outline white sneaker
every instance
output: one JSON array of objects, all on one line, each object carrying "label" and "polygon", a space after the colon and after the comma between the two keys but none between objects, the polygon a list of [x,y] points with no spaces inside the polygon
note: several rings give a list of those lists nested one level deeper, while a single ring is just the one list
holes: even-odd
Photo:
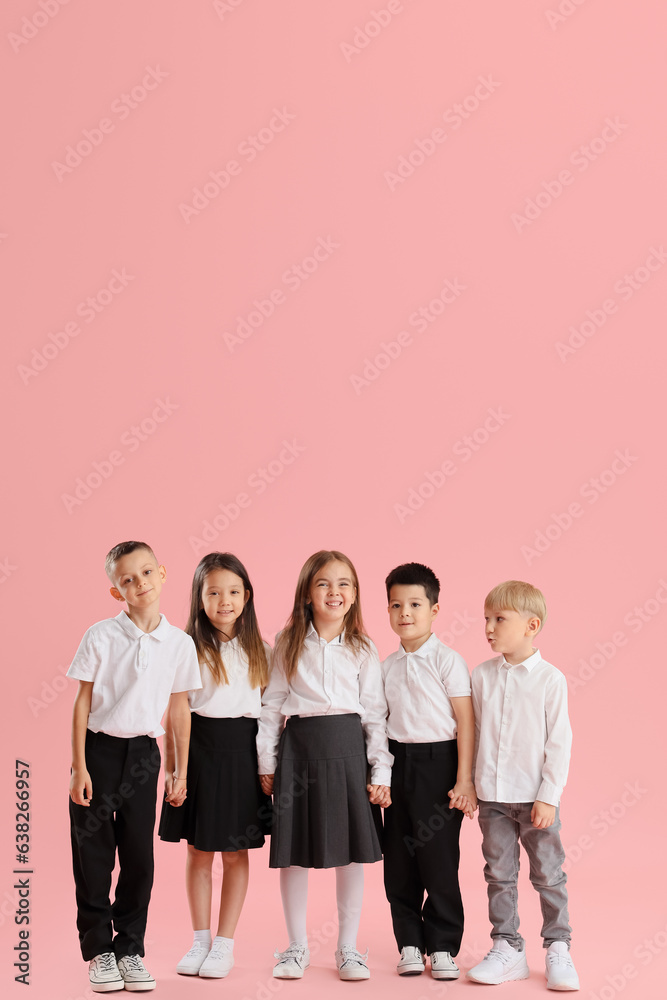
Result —
[{"label": "white sneaker", "polygon": [[580,989],[579,979],[570,955],[567,943],[563,941],[556,941],[551,944],[546,952],[546,966],[547,988],[562,991]]},{"label": "white sneaker", "polygon": [[350,945],[344,945],[334,953],[340,979],[345,981],[358,980],[366,980],[370,978],[370,973],[367,962],[368,956],[368,951],[363,955]]},{"label": "white sneaker", "polygon": [[477,982],[487,984],[499,984],[504,982],[528,978],[530,974],[526,960],[525,951],[520,952],[513,948],[506,940],[501,938],[496,940],[494,945],[481,962],[467,972],[467,977]]},{"label": "white sneaker", "polygon": [[460,970],[448,951],[432,952],[430,956],[431,964],[431,974],[434,979],[447,979],[451,980],[459,978]]},{"label": "white sneaker", "polygon": [[117,965],[115,955],[111,952],[106,952],[98,955],[89,962],[89,976],[91,988],[94,992],[104,992],[124,989],[124,982]]},{"label": "white sneaker", "polygon": [[407,976],[420,975],[425,969],[425,964],[424,957],[418,947],[410,946],[402,947],[399,963],[397,965],[397,971],[399,975]]},{"label": "white sneaker", "polygon": [[275,952],[273,956],[279,960],[273,970],[273,977],[281,979],[298,979],[302,978],[305,970],[310,964],[310,957],[308,948],[304,945],[292,943],[284,952]]},{"label": "white sneaker", "polygon": [[131,954],[118,959],[118,968],[124,982],[124,988],[128,991],[145,991],[154,989],[157,983],[146,969],[140,956],[136,954]]},{"label": "white sneaker", "polygon": [[233,952],[225,942],[219,941],[214,941],[210,950],[199,970],[199,976],[205,978],[223,978],[227,976],[234,964],[234,957]]},{"label": "white sneaker", "polygon": [[201,966],[209,953],[209,947],[201,942],[194,942],[190,949],[179,962],[176,967],[176,972],[181,975],[198,975]]}]

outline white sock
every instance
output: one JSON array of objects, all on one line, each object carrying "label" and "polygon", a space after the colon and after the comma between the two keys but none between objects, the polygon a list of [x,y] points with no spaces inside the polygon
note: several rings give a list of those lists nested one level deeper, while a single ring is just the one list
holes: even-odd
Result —
[{"label": "white sock", "polygon": [[193,944],[200,943],[204,945],[210,949],[211,943],[211,934],[210,930],[206,929],[207,930],[195,930],[194,935]]},{"label": "white sock", "polygon": [[212,943],[213,946],[217,943],[223,943],[230,952],[233,952],[234,943],[234,939],[216,935]]},{"label": "white sock", "polygon": [[282,902],[286,925],[290,944],[295,943],[307,946],[307,930],[306,925],[308,882],[308,869],[295,866],[280,869],[280,885]]},{"label": "white sock", "polygon": [[352,863],[347,866],[336,868],[336,893],[339,925],[338,948],[347,945],[356,948],[358,930],[360,921],[364,884],[364,870],[362,864]]}]

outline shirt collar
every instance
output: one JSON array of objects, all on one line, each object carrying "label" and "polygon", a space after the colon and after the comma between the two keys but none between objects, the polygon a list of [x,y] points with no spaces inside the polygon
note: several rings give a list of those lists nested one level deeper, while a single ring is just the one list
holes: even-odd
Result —
[{"label": "shirt collar", "polygon": [[170,626],[165,616],[161,613],[159,625],[152,632],[148,633],[143,632],[129,617],[124,610],[117,615],[115,619],[127,634],[136,639],[140,639],[147,635],[160,641],[166,639],[170,630]]},{"label": "shirt collar", "polygon": [[344,641],[344,631],[337,636],[328,643],[320,637],[316,630],[312,621],[309,624],[306,636],[306,641],[311,641],[319,644],[323,643],[327,645],[337,643],[342,644]]},{"label": "shirt collar", "polygon": [[427,657],[438,640],[435,633],[431,633],[428,639],[416,650],[411,652],[406,650],[400,642],[399,646],[399,657],[410,655],[416,656]]},{"label": "shirt collar", "polygon": [[499,658],[498,669],[500,669],[505,666],[509,668],[523,666],[529,674],[538,664],[542,658],[538,648],[534,653],[530,655],[527,659],[518,664],[509,664],[506,660],[504,655]]}]

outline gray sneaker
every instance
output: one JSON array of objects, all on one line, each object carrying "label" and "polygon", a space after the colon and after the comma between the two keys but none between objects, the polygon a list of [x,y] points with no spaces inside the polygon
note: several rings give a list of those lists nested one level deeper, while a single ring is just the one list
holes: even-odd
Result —
[{"label": "gray sneaker", "polygon": [[115,955],[111,952],[107,952],[98,955],[89,962],[89,977],[91,988],[94,992],[105,992],[119,990],[124,988],[124,982],[117,965]]}]

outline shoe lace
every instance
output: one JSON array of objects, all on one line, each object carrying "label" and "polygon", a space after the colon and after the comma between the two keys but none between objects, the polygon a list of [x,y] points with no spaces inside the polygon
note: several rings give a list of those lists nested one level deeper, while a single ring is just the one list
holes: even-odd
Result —
[{"label": "shoe lace", "polygon": [[219,959],[226,955],[229,951],[229,947],[223,942],[215,942],[212,946],[208,954],[212,958]]},{"label": "shoe lace", "polygon": [[573,963],[571,958],[569,952],[562,954],[558,952],[547,953],[547,960],[550,966],[562,965],[566,967],[573,967]]},{"label": "shoe lace", "polygon": [[512,955],[511,955],[504,951],[494,948],[492,948],[489,952],[486,957],[488,959],[496,959],[501,961],[503,965],[507,965],[512,959]]},{"label": "shoe lace", "polygon": [[140,956],[136,954],[126,955],[125,958],[126,965],[129,970],[139,972],[144,972],[145,970]]},{"label": "shoe lace", "polygon": [[114,953],[109,952],[108,953],[104,953],[97,957],[100,964],[101,970],[102,972],[112,971],[116,962]]}]

